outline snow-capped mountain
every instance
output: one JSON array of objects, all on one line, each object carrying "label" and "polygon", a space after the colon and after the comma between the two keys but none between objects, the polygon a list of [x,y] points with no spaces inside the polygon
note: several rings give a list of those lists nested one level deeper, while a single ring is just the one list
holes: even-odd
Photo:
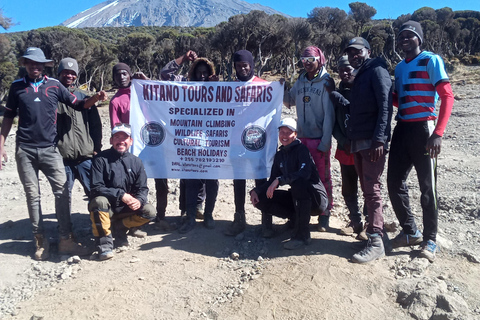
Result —
[{"label": "snow-capped mountain", "polygon": [[110,26],[114,27],[129,26],[182,26],[207,27],[214,26],[223,21],[227,21],[230,16],[249,12],[253,10],[259,10],[264,11],[269,14],[284,14],[265,6],[258,4],[251,4],[241,0],[108,0],[82,12],[63,22],[62,25],[73,28],[92,27],[103,27]]}]

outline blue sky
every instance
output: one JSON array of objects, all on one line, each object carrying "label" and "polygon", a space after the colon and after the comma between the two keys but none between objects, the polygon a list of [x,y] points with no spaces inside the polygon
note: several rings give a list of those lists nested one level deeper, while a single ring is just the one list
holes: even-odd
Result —
[{"label": "blue sky", "polygon": [[[0,0],[0,8],[5,16],[12,18],[18,24],[7,31],[9,32],[24,31],[44,27],[57,25],[76,14],[104,1],[101,0],[86,0],[76,1],[54,0],[31,2],[26,3],[18,0]],[[419,8],[425,6],[431,7],[437,9],[445,7],[449,7],[455,10],[471,10],[480,11],[480,0],[449,1],[445,0],[425,0],[421,1],[415,0],[359,0],[375,8],[377,12],[373,19],[390,18],[394,19],[403,14],[412,13]],[[349,9],[348,4],[356,1],[348,0],[325,0],[321,1],[301,0],[292,1],[295,5],[293,6],[291,1],[283,0],[245,0],[251,3],[259,3],[277,10],[294,17],[306,17],[309,12],[315,7],[336,7],[342,9],[348,13]],[[0,28],[0,33],[5,31]]]}]

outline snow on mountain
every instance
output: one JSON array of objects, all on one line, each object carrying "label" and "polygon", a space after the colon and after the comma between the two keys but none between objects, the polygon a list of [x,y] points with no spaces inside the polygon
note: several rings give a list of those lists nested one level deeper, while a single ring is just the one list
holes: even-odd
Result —
[{"label": "snow on mountain", "polygon": [[76,15],[62,23],[62,25],[73,28],[92,27],[103,27],[110,26],[114,27],[127,26],[182,26],[207,27],[214,26],[223,21],[227,21],[230,16],[249,12],[253,10],[259,10],[264,11],[269,14],[284,14],[268,7],[257,4],[251,4],[241,0],[110,0],[101,3]]}]

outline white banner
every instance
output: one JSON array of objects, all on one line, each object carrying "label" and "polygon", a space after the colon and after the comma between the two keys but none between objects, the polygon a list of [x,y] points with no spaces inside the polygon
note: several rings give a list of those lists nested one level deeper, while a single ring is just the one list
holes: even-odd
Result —
[{"label": "white banner", "polygon": [[278,134],[283,98],[283,85],[277,82],[175,82],[140,80],[132,80],[130,120],[133,140],[132,152],[142,159],[148,177],[153,178],[225,179],[256,179],[269,177],[274,155],[277,148]]}]

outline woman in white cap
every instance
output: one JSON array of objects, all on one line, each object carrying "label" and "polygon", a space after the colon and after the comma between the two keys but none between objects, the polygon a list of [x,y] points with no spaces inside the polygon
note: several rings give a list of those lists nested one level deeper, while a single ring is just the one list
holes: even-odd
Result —
[{"label": "woman in white cap", "polygon": [[[252,204],[262,211],[262,225],[263,229],[262,236],[271,238],[274,234],[272,224],[272,215],[290,220],[293,232],[290,240],[284,244],[284,248],[290,250],[299,248],[311,242],[309,224],[312,211],[323,213],[327,207],[327,193],[320,179],[318,172],[308,148],[297,139],[297,122],[291,118],[287,118],[281,121],[279,128],[279,138],[281,145],[275,156],[269,180],[264,184],[253,189],[250,193]],[[289,185],[290,190],[277,190],[278,186]]]}]

